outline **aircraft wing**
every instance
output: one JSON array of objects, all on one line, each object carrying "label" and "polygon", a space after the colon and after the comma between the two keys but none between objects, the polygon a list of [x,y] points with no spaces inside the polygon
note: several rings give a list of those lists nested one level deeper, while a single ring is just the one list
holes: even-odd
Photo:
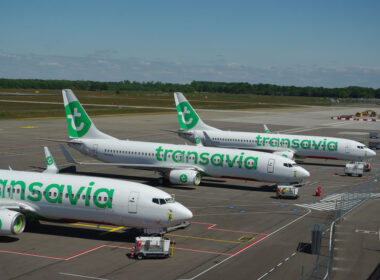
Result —
[{"label": "aircraft wing", "polygon": [[12,210],[20,212],[36,212],[36,210],[28,204],[27,203],[23,203],[10,200],[8,201],[4,200],[0,202],[0,209],[5,209]]},{"label": "aircraft wing", "polygon": [[108,166],[112,166],[129,168],[134,169],[147,170],[161,172],[166,172],[172,170],[179,170],[177,169],[184,170],[195,170],[200,172],[204,172],[204,170],[196,166],[186,165],[181,166],[181,165],[168,164],[159,166],[152,164],[139,164],[117,163],[95,162],[75,162],[76,164],[85,165],[91,165]]}]

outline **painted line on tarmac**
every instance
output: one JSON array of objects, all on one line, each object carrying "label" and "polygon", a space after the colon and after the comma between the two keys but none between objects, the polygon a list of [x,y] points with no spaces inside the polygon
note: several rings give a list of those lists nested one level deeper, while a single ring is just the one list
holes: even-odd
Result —
[{"label": "painted line on tarmac", "polygon": [[194,239],[205,240],[217,242],[232,243],[238,244],[245,243],[242,241],[235,241],[221,240],[209,238],[198,237],[194,236],[189,236],[173,234],[165,234],[165,236],[181,237],[184,238]]},{"label": "painted line on tarmac", "polygon": [[76,274],[66,273],[60,272],[59,274],[63,275],[76,277],[89,279],[102,280],[107,280],[109,279],[95,277],[82,275]]},{"label": "painted line on tarmac", "polygon": [[301,219],[305,217],[311,213],[311,209],[308,209],[308,212],[301,216],[288,223],[274,231],[269,234],[264,236],[239,250],[234,253],[229,257],[226,258],[220,262],[216,264],[215,264],[196,275],[191,278],[187,279],[191,280],[195,279],[201,276],[215,268],[239,254],[243,252],[252,246],[273,235],[280,231],[296,222]]}]

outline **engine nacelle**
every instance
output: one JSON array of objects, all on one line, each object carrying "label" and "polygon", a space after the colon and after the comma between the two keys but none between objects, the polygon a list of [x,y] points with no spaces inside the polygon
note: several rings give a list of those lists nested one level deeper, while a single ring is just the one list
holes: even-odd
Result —
[{"label": "engine nacelle", "polygon": [[172,170],[169,175],[169,181],[174,184],[194,185],[199,185],[201,180],[201,177],[200,173],[194,170]]},{"label": "engine nacelle", "polygon": [[274,154],[285,157],[291,159],[295,160],[294,159],[294,151],[290,150],[285,150],[287,151],[276,151],[272,153]]},{"label": "engine nacelle", "polygon": [[24,215],[18,212],[6,209],[1,209],[0,212],[0,235],[13,235],[22,233],[24,231],[26,223],[26,220]]}]

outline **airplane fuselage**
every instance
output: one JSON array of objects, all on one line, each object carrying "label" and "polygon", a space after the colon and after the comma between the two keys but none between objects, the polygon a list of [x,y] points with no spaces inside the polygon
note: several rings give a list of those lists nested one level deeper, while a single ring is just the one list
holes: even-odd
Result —
[{"label": "airplane fuselage", "polygon": [[[289,150],[294,152],[295,156],[303,157],[346,160],[363,160],[375,154],[372,150],[368,149],[365,145],[359,142],[351,140],[339,138],[314,136],[282,134],[254,133],[214,130],[206,130],[207,134],[212,141],[212,144],[219,147],[238,148],[252,150],[257,150],[273,152]],[[183,134],[179,133],[180,136],[195,143],[197,137],[207,145],[203,131],[196,130],[186,132],[192,134]]]},{"label": "airplane fuselage", "polygon": [[82,144],[77,144],[69,143],[70,146],[85,154],[93,157],[105,162],[112,163],[145,164],[151,164],[158,168],[162,165],[172,164],[174,169],[194,169],[201,170],[202,176],[221,177],[230,177],[240,179],[247,179],[261,181],[286,183],[297,182],[310,175],[303,168],[291,165],[295,162],[285,158],[261,152],[245,150],[236,150],[219,148],[184,145],[179,145],[159,143],[134,141],[111,139],[81,139]]},{"label": "airplane fuselage", "polygon": [[[145,185],[137,183],[105,178],[83,176],[17,171],[0,170],[0,206],[15,205],[23,205],[34,213],[44,218],[56,220],[73,221],[83,221],[104,224],[109,224],[142,228],[164,228],[192,217],[191,212],[181,204],[173,201],[170,195],[158,189]],[[152,199],[158,199],[160,203],[154,203]]]}]

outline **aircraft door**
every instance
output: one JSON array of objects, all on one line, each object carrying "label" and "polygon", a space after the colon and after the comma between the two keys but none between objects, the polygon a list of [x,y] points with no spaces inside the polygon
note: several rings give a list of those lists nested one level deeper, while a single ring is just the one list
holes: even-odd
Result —
[{"label": "aircraft door", "polygon": [[131,192],[129,196],[128,207],[128,213],[136,214],[137,213],[137,209],[139,196],[139,192]]},{"label": "aircraft door", "polygon": [[268,161],[267,172],[269,173],[273,173],[274,171],[274,166],[275,160],[273,159],[269,159]]},{"label": "aircraft door", "polygon": [[351,147],[350,144],[347,144],[345,147],[345,151],[348,155],[351,151]]},{"label": "aircraft door", "polygon": [[95,156],[97,155],[98,145],[99,144],[93,144],[91,151],[91,153],[94,157]]}]

